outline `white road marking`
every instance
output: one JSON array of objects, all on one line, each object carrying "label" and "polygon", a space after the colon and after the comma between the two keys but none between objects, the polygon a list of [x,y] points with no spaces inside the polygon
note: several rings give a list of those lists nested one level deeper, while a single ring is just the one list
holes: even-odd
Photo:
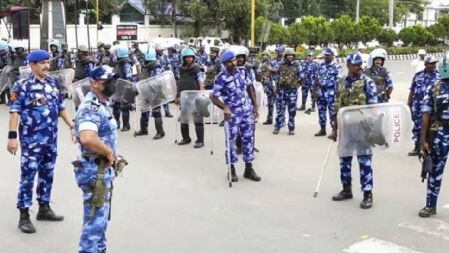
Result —
[{"label": "white road marking", "polygon": [[343,250],[344,252],[351,253],[424,253],[419,251],[418,251],[399,245],[389,242],[374,238],[371,238],[354,244],[348,248]]},{"label": "white road marking", "polygon": [[449,240],[449,223],[444,222],[444,221],[433,219],[420,219],[410,222],[405,222],[398,225],[400,227],[407,228],[413,230],[417,232],[436,237],[441,239],[448,240]]}]

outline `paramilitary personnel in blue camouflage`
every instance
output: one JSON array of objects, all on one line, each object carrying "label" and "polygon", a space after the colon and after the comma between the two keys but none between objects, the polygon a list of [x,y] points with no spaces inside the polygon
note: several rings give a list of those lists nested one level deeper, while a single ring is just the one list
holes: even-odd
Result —
[{"label": "paramilitary personnel in blue camouflage", "polygon": [[84,45],[80,45],[78,48],[77,57],[75,64],[76,65],[75,70],[75,74],[74,81],[83,80],[81,79],[87,78],[91,70],[93,69],[95,65],[94,61],[89,54],[89,52],[88,48]]},{"label": "paramilitary personnel in blue camouflage", "polygon": [[236,138],[240,135],[242,139],[243,153],[243,158],[245,162],[245,168],[244,177],[254,181],[260,181],[260,177],[255,172],[252,166],[254,158],[254,121],[258,116],[255,93],[254,91],[253,82],[249,79],[249,75],[245,74],[246,67],[237,67],[237,61],[233,52],[229,50],[224,53],[220,59],[226,69],[219,74],[216,78],[211,99],[215,105],[224,110],[225,120],[229,122],[230,141],[229,145],[230,149],[225,152],[230,152],[231,162],[226,157],[226,162],[231,164],[231,176],[233,182],[237,182],[238,178],[236,174],[234,165],[238,160],[236,149]]},{"label": "paramilitary personnel in blue camouflage", "polygon": [[417,156],[420,151],[420,141],[422,122],[423,113],[422,109],[424,96],[427,87],[432,85],[440,78],[440,74],[436,68],[437,59],[432,56],[427,56],[424,61],[425,65],[425,69],[416,73],[413,78],[408,99],[408,106],[410,107],[412,115],[412,119],[414,123],[413,132],[413,141],[415,142],[415,146],[413,150],[407,154],[410,156]]},{"label": "paramilitary personnel in blue camouflage", "polygon": [[[164,49],[163,48],[160,44],[156,44],[155,48],[156,52],[156,57],[160,65],[161,65],[166,71],[169,66],[169,60],[168,56],[164,53]],[[173,116],[170,112],[168,103],[167,103],[163,105],[163,106],[165,114],[165,117],[172,118]],[[176,74],[174,71],[175,76],[176,78]],[[179,68],[177,68],[178,70],[179,72]]]},{"label": "paramilitary personnel in blue camouflage", "polygon": [[[374,81],[364,74],[362,72],[363,59],[359,53],[352,53],[347,56],[347,61],[348,75],[344,78],[339,78],[335,100],[335,112],[333,116],[335,123],[334,133],[333,133],[332,137],[336,142],[338,123],[336,120],[336,115],[339,109],[346,106],[357,105],[373,104],[377,103],[377,90]],[[372,193],[373,184],[372,161],[372,155],[358,155],[357,158],[359,163],[361,188],[364,194],[363,200],[360,204],[361,209],[367,209],[372,207],[373,198]],[[351,174],[352,160],[352,156],[347,157],[340,157],[340,174],[343,190],[332,197],[333,201],[340,201],[353,198],[351,183],[352,179]],[[366,98],[364,100],[360,98]]]},{"label": "paramilitary personnel in blue camouflage", "polygon": [[[115,63],[114,72],[118,74],[120,78],[125,80],[132,81],[132,70],[131,61],[129,57],[129,51],[128,47],[124,46],[119,46],[116,52],[117,62]],[[131,104],[120,101],[112,101],[114,117],[117,123],[118,127],[120,127],[120,115],[122,115],[122,127],[121,131],[125,132],[130,130],[130,116]]]},{"label": "paramilitary personnel in blue camouflage", "polygon": [[449,148],[449,58],[447,55],[439,64],[439,72],[442,79],[426,87],[422,109],[423,115],[421,138],[421,146],[423,153],[431,155],[432,161],[432,169],[429,175],[427,185],[427,194],[425,207],[419,212],[419,216],[425,218],[430,216],[436,214],[436,207],[442,181],[443,174],[448,156]]},{"label": "paramilitary personnel in blue camouflage", "polygon": [[[329,111],[329,118],[331,127],[334,128],[334,123],[332,118],[335,113],[334,102],[336,86],[341,75],[342,68],[334,61],[334,52],[329,48],[324,49],[324,61],[320,62],[320,63],[317,69],[317,77],[318,81],[314,83],[318,86],[313,89],[317,91],[317,100],[319,115],[319,119],[320,131],[314,135],[317,136],[326,136],[326,123],[327,119],[326,112]],[[330,135],[329,138],[333,138]]]},{"label": "paramilitary personnel in blue camouflage", "polygon": [[386,103],[390,98],[391,94],[393,90],[393,81],[390,73],[384,66],[385,61],[387,56],[382,52],[372,52],[370,56],[372,62],[368,63],[371,65],[363,73],[367,75],[376,83],[376,87],[378,92],[378,103]]},{"label": "paramilitary personnel in blue camouflage", "polygon": [[267,118],[265,122],[263,122],[264,125],[268,125],[272,124],[273,120],[273,116],[274,106],[276,99],[275,88],[274,83],[270,69],[272,69],[271,65],[270,56],[268,51],[264,51],[262,54],[262,60],[257,71],[257,75],[263,85],[264,91],[267,97],[267,103],[268,111]]},{"label": "paramilitary personnel in blue camouflage", "polygon": [[[302,97],[301,106],[298,110],[302,111],[306,109],[305,105],[306,105],[307,98],[309,93],[313,96],[312,94],[312,90],[315,79],[317,68],[318,63],[314,61],[313,56],[313,50],[312,52],[311,50],[307,52],[306,60],[302,61],[300,67],[301,71],[300,75],[302,86],[301,85]],[[314,107],[313,103],[311,107]]]},{"label": "paramilitary personnel in blue camouflage", "polygon": [[84,209],[82,231],[79,244],[79,253],[101,253],[106,252],[106,230],[110,214],[110,206],[112,186],[116,171],[112,167],[117,158],[117,124],[110,105],[106,100],[115,92],[115,79],[119,75],[112,73],[112,67],[104,65],[94,68],[90,74],[91,90],[86,96],[78,110],[75,119],[76,138],[78,139],[81,154],[76,161],[72,162],[75,168],[74,172],[77,184],[83,192]]},{"label": "paramilitary personnel in blue camouflage", "polygon": [[49,68],[49,52],[42,50],[37,50],[30,53],[27,58],[30,63],[32,73],[26,78],[18,80],[13,86],[11,96],[9,131],[7,150],[14,155],[18,149],[17,132],[18,128],[21,151],[21,176],[18,197],[17,207],[20,211],[19,229],[25,233],[32,233],[36,231],[30,220],[28,210],[32,203],[32,193],[36,172],[38,175],[38,183],[36,191],[39,208],[37,215],[37,220],[62,221],[64,217],[56,215],[50,207],[51,193],[54,176],[54,169],[57,153],[58,116],[62,118],[73,131],[73,124],[71,116],[65,106],[62,95],[59,90],[58,83],[52,78],[47,75]]},{"label": "paramilitary personnel in blue camouflage", "polygon": [[289,135],[294,135],[295,125],[295,119],[297,108],[298,89],[300,85],[300,69],[299,64],[295,62],[295,52],[291,49],[286,49],[284,53],[284,61],[280,64],[279,69],[280,77],[276,91],[277,98],[276,101],[276,107],[277,113],[275,125],[274,129],[273,134],[278,134],[280,129],[285,125],[285,109],[288,108],[289,119],[288,122]]},{"label": "paramilitary personnel in blue camouflage", "polygon": [[[156,52],[154,48],[147,48],[144,53],[144,61],[142,65],[141,80],[158,75],[164,72],[164,69],[156,58]],[[159,106],[151,110],[151,113],[154,118],[155,122],[156,135],[152,138],[155,140],[163,138],[165,135],[163,128],[163,122],[161,112],[161,107]],[[146,112],[142,112],[140,120],[140,130],[134,133],[134,136],[148,135],[148,123],[150,115],[150,111]]]}]

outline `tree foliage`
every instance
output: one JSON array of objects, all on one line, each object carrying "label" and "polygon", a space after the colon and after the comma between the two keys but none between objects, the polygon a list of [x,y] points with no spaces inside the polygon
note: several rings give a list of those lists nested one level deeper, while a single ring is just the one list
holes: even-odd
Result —
[{"label": "tree foliage", "polygon": [[397,35],[395,31],[390,29],[383,29],[382,31],[377,38],[380,43],[389,47],[393,45],[393,42],[397,40]]},{"label": "tree foliage", "polygon": [[365,43],[374,39],[380,34],[383,28],[382,27],[379,23],[378,20],[373,17],[368,16],[364,16],[362,17],[361,17],[359,22],[357,25],[357,32],[359,36],[360,41],[362,41]]},{"label": "tree foliage", "polygon": [[427,29],[421,25],[415,25],[413,26],[404,28],[399,32],[398,37],[407,45],[422,46],[426,45],[431,44],[435,41],[435,36]]},{"label": "tree foliage", "polygon": [[347,15],[344,15],[336,19],[331,23],[331,27],[335,36],[335,42],[339,43],[340,44],[349,44],[349,43],[358,41],[358,35],[357,30],[358,28],[356,23],[351,17]]}]

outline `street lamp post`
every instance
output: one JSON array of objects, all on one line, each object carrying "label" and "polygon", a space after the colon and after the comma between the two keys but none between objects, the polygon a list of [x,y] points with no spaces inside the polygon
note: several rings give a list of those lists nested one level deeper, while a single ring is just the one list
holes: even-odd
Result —
[{"label": "street lamp post", "polygon": [[394,6],[394,0],[389,0],[389,28],[392,29],[393,27],[393,22]]}]

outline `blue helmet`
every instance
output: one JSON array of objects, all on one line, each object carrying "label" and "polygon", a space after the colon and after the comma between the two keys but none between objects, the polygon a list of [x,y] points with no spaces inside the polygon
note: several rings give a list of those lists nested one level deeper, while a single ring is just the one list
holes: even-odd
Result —
[{"label": "blue helmet", "polygon": [[145,52],[145,61],[152,61],[156,60],[156,50],[154,48],[150,47],[149,46]]},{"label": "blue helmet", "polygon": [[191,48],[186,48],[182,50],[181,55],[182,60],[184,60],[185,57],[190,56],[195,57],[195,51]]},{"label": "blue helmet", "polygon": [[231,50],[226,50],[228,51],[224,52],[220,58],[220,60],[223,64],[235,58],[235,55],[233,51]]},{"label": "blue helmet", "polygon": [[8,46],[7,42],[2,40],[0,42],[0,50],[6,50]]},{"label": "blue helmet", "polygon": [[128,47],[124,46],[120,46],[117,50],[116,55],[118,58],[125,58],[129,56],[129,51]]}]

